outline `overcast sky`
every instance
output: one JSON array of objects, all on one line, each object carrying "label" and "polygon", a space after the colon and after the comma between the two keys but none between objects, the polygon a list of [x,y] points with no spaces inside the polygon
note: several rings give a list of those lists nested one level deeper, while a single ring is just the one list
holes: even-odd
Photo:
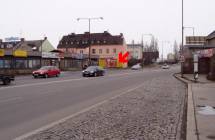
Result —
[{"label": "overcast sky", "polygon": [[[181,40],[181,0],[0,0],[1,7],[0,10],[0,38],[4,39],[6,37],[16,36],[28,39],[40,39],[46,36],[55,47],[62,36],[73,32],[78,33],[82,33],[88,30],[88,23],[85,21],[77,21],[76,18],[81,17],[104,17],[104,20],[92,21],[92,32],[102,32],[106,30],[113,34],[118,34],[123,33],[128,44],[133,40],[138,43],[141,39],[141,34],[153,34],[160,41],[170,41],[170,44],[165,43],[165,54],[172,51],[172,45],[175,39],[179,44]],[[214,8],[215,4],[215,0],[184,0],[184,15],[185,13],[184,22],[185,26],[195,26],[195,35],[207,35],[215,29],[215,12]],[[192,35],[192,29],[185,29],[185,35]],[[149,37],[144,36],[144,40],[149,40]]]}]

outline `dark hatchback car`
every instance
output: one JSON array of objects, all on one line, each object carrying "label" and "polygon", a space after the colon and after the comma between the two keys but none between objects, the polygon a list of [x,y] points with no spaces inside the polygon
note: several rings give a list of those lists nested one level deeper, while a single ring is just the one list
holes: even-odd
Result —
[{"label": "dark hatchback car", "polygon": [[58,77],[60,76],[60,70],[55,66],[45,66],[41,67],[39,70],[33,71],[33,73],[32,74],[34,78],[42,77],[46,78],[55,76]]},{"label": "dark hatchback car", "polygon": [[4,69],[0,69],[0,81],[5,85],[7,85],[11,83],[11,81],[14,81],[15,79],[15,75],[13,71],[11,70]]},{"label": "dark hatchback car", "polygon": [[83,77],[90,76],[95,76],[93,77],[102,76],[105,74],[105,70],[102,68],[98,66],[91,66],[87,67],[85,70],[84,69],[82,73]]}]

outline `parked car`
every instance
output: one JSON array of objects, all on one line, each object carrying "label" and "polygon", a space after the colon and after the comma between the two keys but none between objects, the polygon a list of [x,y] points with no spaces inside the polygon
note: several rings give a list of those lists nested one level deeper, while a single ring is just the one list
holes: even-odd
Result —
[{"label": "parked car", "polygon": [[41,67],[39,70],[33,71],[33,73],[32,74],[34,78],[42,77],[46,78],[55,76],[58,77],[60,76],[60,72],[59,68],[58,68],[55,66],[45,66]]},{"label": "parked car", "polygon": [[88,76],[92,76],[96,77],[99,76],[103,76],[105,74],[105,70],[102,68],[98,66],[90,66],[88,67],[84,70],[82,72],[83,77]]},{"label": "parked car", "polygon": [[0,70],[0,81],[5,85],[7,85],[11,83],[11,81],[14,81],[15,79],[15,75],[13,70],[3,69],[5,68],[1,69]]},{"label": "parked car", "polygon": [[169,65],[165,64],[160,67],[163,69],[169,69],[171,67]]},{"label": "parked car", "polygon": [[134,70],[138,70],[142,68],[141,64],[139,63],[137,64],[132,66],[131,69]]}]

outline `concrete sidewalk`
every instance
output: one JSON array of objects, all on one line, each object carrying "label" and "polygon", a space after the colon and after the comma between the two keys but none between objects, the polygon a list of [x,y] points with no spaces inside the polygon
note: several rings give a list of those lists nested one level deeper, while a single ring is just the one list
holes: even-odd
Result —
[{"label": "concrete sidewalk", "polygon": [[194,83],[193,76],[193,75],[187,74],[186,73],[182,79],[180,74],[176,74],[176,77],[186,83],[187,83],[188,87],[188,92],[187,121],[187,140],[193,139],[200,140],[210,140],[215,139],[215,82],[210,81],[206,79],[206,75],[199,75],[198,83]]}]

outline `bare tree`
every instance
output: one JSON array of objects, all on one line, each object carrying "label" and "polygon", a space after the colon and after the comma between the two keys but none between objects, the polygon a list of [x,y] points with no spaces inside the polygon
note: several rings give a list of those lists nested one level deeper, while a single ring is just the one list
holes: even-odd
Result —
[{"label": "bare tree", "polygon": [[174,43],[173,50],[176,63],[177,62],[179,58],[179,47],[176,41]]}]

